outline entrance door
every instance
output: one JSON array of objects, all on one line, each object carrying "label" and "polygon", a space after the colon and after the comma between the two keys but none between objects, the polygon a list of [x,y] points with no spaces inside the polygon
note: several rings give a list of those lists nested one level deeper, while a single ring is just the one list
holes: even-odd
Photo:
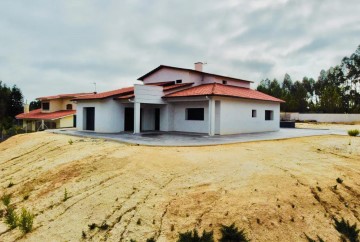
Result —
[{"label": "entrance door", "polygon": [[160,108],[155,108],[155,131],[159,131],[160,129]]},{"label": "entrance door", "polygon": [[76,115],[74,115],[73,118],[73,127],[76,127]]},{"label": "entrance door", "polygon": [[124,131],[134,131],[134,108],[125,108],[124,113]]},{"label": "entrance door", "polygon": [[93,107],[90,107],[86,108],[86,130],[89,130],[94,131],[95,121],[95,108]]}]

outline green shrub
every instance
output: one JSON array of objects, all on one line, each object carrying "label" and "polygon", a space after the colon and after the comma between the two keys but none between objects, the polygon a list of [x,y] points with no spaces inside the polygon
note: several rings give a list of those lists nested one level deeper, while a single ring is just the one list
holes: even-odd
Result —
[{"label": "green shrub", "polygon": [[69,139],[68,141],[69,145],[72,145],[73,143],[72,139]]},{"label": "green shrub", "polygon": [[222,236],[219,241],[220,242],[230,242],[234,241],[239,242],[246,242],[250,241],[246,236],[244,229],[240,230],[236,227],[234,223],[229,226],[223,225],[221,225],[220,231]]},{"label": "green shrub", "polygon": [[12,206],[8,206],[6,210],[5,217],[5,222],[11,230],[17,227],[18,223],[18,215],[17,215],[14,207]]},{"label": "green shrub", "polygon": [[336,180],[338,184],[339,182],[339,184],[343,183],[343,180],[341,178],[337,178]]},{"label": "green shrub", "polygon": [[155,238],[153,237],[152,237],[148,239],[147,238],[146,242],[156,242]]},{"label": "green shrub", "polygon": [[106,230],[110,227],[109,226],[106,222],[107,221],[103,221],[103,223],[99,226],[97,227],[102,230]]},{"label": "green shrub", "polygon": [[29,233],[32,230],[33,224],[34,215],[28,211],[24,208],[22,208],[22,211],[19,219],[19,223],[18,225],[21,231],[25,234],[25,233]]},{"label": "green shrub", "polygon": [[94,223],[90,224],[88,226],[90,230],[93,230],[98,226]]},{"label": "green shrub", "polygon": [[64,191],[64,196],[63,200],[64,202],[68,200],[69,198],[68,193],[66,187]]},{"label": "green shrub", "polygon": [[213,233],[213,231],[207,232],[204,229],[202,236],[199,236],[199,235],[196,229],[192,230],[194,231],[190,231],[183,233],[179,233],[179,237],[178,242],[214,242]]},{"label": "green shrub", "polygon": [[349,221],[345,221],[343,217],[341,220],[342,221],[340,221],[335,218],[334,219],[334,226],[337,231],[342,235],[341,238],[345,242],[347,238],[350,242],[359,242],[360,240],[359,234],[360,230],[358,229],[357,228],[357,224],[350,225]]},{"label": "green shrub", "polygon": [[11,199],[11,194],[3,194],[1,198],[1,200],[4,205],[4,206],[8,207],[10,205]]},{"label": "green shrub", "polygon": [[351,136],[358,136],[360,132],[359,130],[355,129],[351,130],[348,130],[348,135]]},{"label": "green shrub", "polygon": [[7,187],[10,188],[15,185],[12,181],[10,181]]}]

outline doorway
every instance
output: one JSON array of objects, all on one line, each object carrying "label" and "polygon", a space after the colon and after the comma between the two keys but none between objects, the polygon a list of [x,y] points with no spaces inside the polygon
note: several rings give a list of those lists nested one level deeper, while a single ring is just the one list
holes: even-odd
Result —
[{"label": "doorway", "polygon": [[154,109],[155,111],[155,129],[153,130],[158,131],[160,130],[160,108],[156,108]]},{"label": "doorway", "polygon": [[134,108],[125,108],[124,113],[124,131],[134,131]]},{"label": "doorway", "polygon": [[85,130],[87,130],[94,131],[95,125],[95,108],[93,107],[88,107],[83,109],[85,109],[86,116],[85,114],[86,118],[85,123]]}]

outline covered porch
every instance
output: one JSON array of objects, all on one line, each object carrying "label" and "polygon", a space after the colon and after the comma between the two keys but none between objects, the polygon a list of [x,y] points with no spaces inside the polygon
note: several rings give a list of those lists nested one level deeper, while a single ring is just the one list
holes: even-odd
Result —
[{"label": "covered porch", "polygon": [[180,132],[192,134],[198,134],[212,136],[220,134],[220,116],[221,100],[211,96],[178,97],[174,98],[164,98],[163,88],[158,86],[135,85],[133,94],[127,95],[113,99],[120,103],[120,114],[119,119],[121,127],[120,128],[121,132],[137,134],[152,132]]}]

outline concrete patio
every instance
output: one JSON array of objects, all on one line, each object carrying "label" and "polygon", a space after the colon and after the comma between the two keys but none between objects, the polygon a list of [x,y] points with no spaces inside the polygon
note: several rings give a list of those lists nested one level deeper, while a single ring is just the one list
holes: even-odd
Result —
[{"label": "concrete patio", "polygon": [[341,130],[321,129],[301,129],[297,128],[291,129],[284,128],[276,132],[269,132],[245,134],[213,136],[209,136],[205,134],[196,134],[172,132],[147,132],[134,135],[131,133],[114,133],[110,134],[78,131],[74,129],[67,129],[47,130],[46,132],[90,138],[96,138],[110,140],[125,143],[150,146],[202,146],[237,143],[255,141],[274,140],[300,137],[324,135],[346,135],[346,132]]}]

